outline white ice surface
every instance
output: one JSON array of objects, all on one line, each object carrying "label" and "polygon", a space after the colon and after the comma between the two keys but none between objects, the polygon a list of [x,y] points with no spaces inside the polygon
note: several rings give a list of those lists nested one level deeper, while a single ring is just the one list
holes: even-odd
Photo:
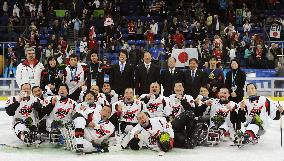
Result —
[{"label": "white ice surface", "polygon": [[[180,160],[189,161],[284,161],[284,151],[280,144],[280,120],[275,121],[271,120],[269,129],[267,131],[261,138],[258,144],[254,145],[248,145],[241,149],[231,146],[232,142],[228,141],[226,142],[222,142],[218,145],[214,147],[197,147],[194,149],[174,149],[163,156],[158,156],[157,152],[153,152],[148,150],[134,151],[129,150],[119,151],[117,147],[110,148],[110,152],[101,154],[77,155],[66,150],[44,146],[37,149],[30,148],[28,149],[16,149],[0,147],[0,161],[101,161],[99,160],[108,161],[138,161],[142,160],[149,161],[182,161]],[[5,144],[18,146],[22,146],[13,132],[11,127],[12,117],[9,117],[4,111],[0,111],[0,144]]]}]

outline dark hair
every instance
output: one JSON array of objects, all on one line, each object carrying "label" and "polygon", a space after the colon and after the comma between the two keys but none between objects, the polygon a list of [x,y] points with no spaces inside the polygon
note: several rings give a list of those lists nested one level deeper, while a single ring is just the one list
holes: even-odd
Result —
[{"label": "dark hair", "polygon": [[231,65],[234,60],[238,65],[238,68],[237,69],[241,68],[240,67],[240,61],[237,59],[232,59],[230,62],[230,67],[232,70]]},{"label": "dark hair", "polygon": [[120,56],[121,53],[125,54],[127,57],[128,54],[126,50],[122,49],[122,51],[121,49],[118,56]]},{"label": "dark hair", "polygon": [[111,111],[112,113],[112,109],[110,105],[104,105],[103,108],[106,107],[108,107]]},{"label": "dark hair", "polygon": [[83,100],[84,102],[86,95],[91,94],[95,97],[97,95],[92,91],[88,90],[84,93]]},{"label": "dark hair", "polygon": [[209,61],[213,59],[216,59],[214,60],[218,61],[218,58],[214,55],[212,55],[209,60]]},{"label": "dark hair", "polygon": [[21,90],[23,86],[27,84],[28,85],[29,85],[31,89],[31,84],[27,83],[23,83],[21,86]]},{"label": "dark hair", "polygon": [[181,81],[176,81],[175,80],[174,85],[178,83],[181,83],[184,88],[184,83]]},{"label": "dark hair", "polygon": [[252,83],[248,83],[246,86],[246,90],[247,92],[247,88],[249,85],[253,85],[255,88],[256,90],[257,88],[256,84]]},{"label": "dark hair", "polygon": [[207,85],[204,85],[200,87],[200,89],[203,88],[207,89],[209,92],[209,89]]},{"label": "dark hair", "polygon": [[78,56],[77,55],[73,53],[73,55],[72,53],[69,57],[69,59],[73,58],[77,58],[78,61]]},{"label": "dark hair", "polygon": [[57,61],[56,57],[52,56],[48,58],[47,61],[47,67],[50,68],[51,68],[49,62],[54,59],[56,62],[56,67],[58,65],[58,61]]},{"label": "dark hair", "polygon": [[195,61],[198,65],[199,61],[195,58],[192,58],[189,60],[189,64],[191,61]]},{"label": "dark hair", "polygon": [[40,88],[40,86],[33,86],[32,88],[32,92],[35,88]]},{"label": "dark hair", "polygon": [[59,85],[57,91],[59,91],[59,88],[63,86],[67,89],[68,95],[69,93],[69,88],[67,84],[63,84],[63,83]]},{"label": "dark hair", "polygon": [[168,60],[171,58],[173,58],[176,63],[176,58],[172,57],[169,57]]}]

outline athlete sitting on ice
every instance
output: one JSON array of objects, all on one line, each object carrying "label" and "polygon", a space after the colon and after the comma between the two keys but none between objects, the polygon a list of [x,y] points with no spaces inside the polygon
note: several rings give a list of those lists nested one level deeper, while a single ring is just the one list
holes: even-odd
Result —
[{"label": "athlete sitting on ice", "polygon": [[51,142],[60,142],[60,144],[64,144],[63,140],[60,141],[58,137],[62,134],[61,133],[60,129],[64,127],[64,125],[72,120],[72,117],[75,112],[75,108],[77,104],[73,99],[68,98],[69,89],[67,85],[65,84],[61,84],[58,88],[58,95],[54,96],[47,97],[44,102],[43,112],[46,116],[47,114],[46,125],[46,130],[52,135],[55,137],[50,139],[54,139],[56,140],[51,140]]},{"label": "athlete sitting on ice", "polygon": [[84,98],[84,102],[81,103],[77,105],[76,110],[76,112],[73,117],[73,120],[75,128],[75,149],[79,152],[84,150],[84,130],[85,128],[90,122],[93,118],[94,116],[98,116],[102,109],[103,105],[98,102],[95,102],[95,93],[91,91],[86,91],[85,94]]},{"label": "athlete sitting on ice", "polygon": [[227,136],[229,137],[234,135],[234,127],[237,121],[237,111],[236,113],[237,108],[237,104],[232,101],[229,101],[228,99],[230,95],[229,90],[226,88],[221,88],[218,94],[219,101],[212,105],[210,113],[210,120],[211,118],[210,124],[210,128],[208,136],[208,141],[215,141],[219,142],[220,136]]},{"label": "athlete sitting on ice", "polygon": [[84,130],[84,136],[85,140],[83,146],[83,152],[108,152],[109,143],[108,141],[110,137],[114,132],[114,125],[108,120],[111,114],[111,110],[112,110],[110,106],[105,105],[99,113],[95,112],[91,115],[90,114],[88,118],[88,122],[89,122],[87,126]]},{"label": "athlete sitting on ice", "polygon": [[149,117],[146,112],[141,112],[137,115],[138,123],[140,124],[138,124],[133,128],[129,134],[130,136],[130,140],[128,144],[129,144],[130,148],[134,150],[138,150],[143,147],[145,147],[155,151],[162,152],[166,152],[173,148],[173,144],[174,134],[173,130],[171,126],[166,120],[164,117],[159,117],[149,118]]},{"label": "athlete sitting on ice", "polygon": [[9,116],[13,116],[13,128],[15,133],[19,139],[28,144],[32,144],[36,143],[37,139],[36,139],[38,119],[37,117],[40,113],[42,105],[40,104],[40,100],[39,100],[31,95],[31,85],[27,83],[25,83],[21,85],[21,90],[18,96],[13,96],[9,98],[6,104],[6,111]]},{"label": "athlete sitting on ice", "polygon": [[257,143],[258,137],[264,133],[268,126],[268,120],[269,116],[272,119],[279,118],[281,112],[283,112],[283,106],[282,108],[279,104],[278,108],[277,105],[268,98],[263,96],[257,96],[257,90],[255,85],[251,83],[246,86],[246,89],[248,98],[239,103],[238,117],[239,121],[240,121],[246,124],[245,125],[242,129],[237,132],[234,142],[238,145],[246,144],[251,142],[253,143]]},{"label": "athlete sitting on ice", "polygon": [[143,101],[146,105],[146,107],[144,111],[148,113],[152,119],[153,116],[154,117],[166,117],[167,115],[165,111],[166,109],[170,109],[170,103],[168,98],[161,95],[160,94],[160,85],[156,82],[150,84],[150,93],[148,94],[142,94],[140,97],[141,101]]}]

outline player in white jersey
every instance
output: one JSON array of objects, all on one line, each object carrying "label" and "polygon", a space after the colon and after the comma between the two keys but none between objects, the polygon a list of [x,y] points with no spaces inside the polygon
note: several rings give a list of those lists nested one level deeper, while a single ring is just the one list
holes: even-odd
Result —
[{"label": "player in white jersey", "polygon": [[77,104],[73,99],[68,98],[69,90],[68,86],[65,84],[61,84],[58,89],[58,95],[54,96],[47,97],[44,102],[43,109],[44,113],[47,115],[46,126],[47,131],[51,132],[51,129],[56,129],[61,127],[66,123],[72,120],[72,116],[73,116],[75,112],[75,108]]},{"label": "player in white jersey", "polygon": [[73,117],[73,120],[75,128],[75,138],[76,150],[80,151],[80,149],[83,150],[84,148],[84,130],[93,119],[94,116],[98,116],[102,109],[103,105],[98,102],[95,102],[95,93],[91,91],[87,91],[85,94],[84,98],[84,102],[81,103],[77,105],[76,110],[76,112]]},{"label": "player in white jersey", "polygon": [[237,122],[237,111],[238,107],[236,103],[232,101],[229,101],[228,99],[230,95],[229,90],[226,88],[221,88],[218,94],[219,101],[212,105],[210,113],[210,128],[208,136],[210,141],[214,140],[219,142],[221,140],[217,140],[215,139],[220,137],[219,136],[233,137],[235,132],[235,126]]},{"label": "player in white jersey", "polygon": [[173,119],[178,116],[186,110],[192,110],[192,112],[195,108],[195,103],[193,97],[189,95],[184,94],[184,88],[182,83],[180,82],[176,82],[174,88],[175,94],[173,94],[169,96],[170,102],[170,108],[166,110],[166,115],[171,117],[171,119]]},{"label": "player in white jersey", "polygon": [[161,117],[149,118],[146,112],[140,112],[137,117],[139,124],[136,125],[131,131],[129,135],[130,135],[130,139],[129,144],[130,148],[134,150],[138,150],[143,146],[155,151],[164,151],[164,152],[168,151],[173,148],[173,142],[174,134],[173,130],[171,126],[166,120],[164,117]]},{"label": "player in white jersey", "polygon": [[141,101],[137,99],[134,99],[134,95],[133,90],[132,88],[126,88],[124,93],[124,97],[123,100],[118,101],[113,104],[112,105],[113,110],[113,114],[117,116],[119,121],[120,121],[120,129],[122,133],[128,133],[133,127],[137,125],[138,121],[137,118],[137,114],[141,112],[145,106],[144,102]]},{"label": "player in white jersey", "polygon": [[10,97],[7,102],[6,105],[6,111],[9,116],[13,116],[13,128],[15,133],[19,139],[26,143],[32,144],[35,140],[35,135],[37,131],[38,119],[38,117],[37,117],[41,110],[41,105],[39,100],[31,95],[31,85],[27,83],[25,83],[21,85],[21,90],[19,95]]},{"label": "player in white jersey", "polygon": [[272,102],[269,98],[262,96],[257,96],[257,90],[255,85],[251,83],[246,86],[246,89],[248,97],[248,98],[239,103],[238,118],[240,122],[245,123],[245,125],[237,134],[234,142],[237,144],[245,144],[251,142],[257,141],[258,137],[264,133],[268,126],[268,119],[279,119],[280,115],[283,111],[283,107]]},{"label": "player in white jersey", "polygon": [[143,94],[140,96],[140,100],[144,102],[146,104],[146,108],[143,110],[146,112],[150,115],[151,119],[153,117],[167,117],[166,109],[170,109],[170,102],[168,98],[161,95],[160,92],[160,85],[156,82],[153,83],[151,83],[150,88],[150,93],[148,94]]},{"label": "player in white jersey", "polygon": [[[100,89],[99,91],[99,86],[95,85],[92,85],[90,89],[90,91],[94,92],[95,96],[95,102],[105,105],[109,105],[109,103],[106,99],[105,95],[103,93],[99,93]],[[89,89],[85,88],[81,91],[79,99],[79,102],[83,102],[84,101],[84,97],[87,90],[88,92],[88,90]]]}]

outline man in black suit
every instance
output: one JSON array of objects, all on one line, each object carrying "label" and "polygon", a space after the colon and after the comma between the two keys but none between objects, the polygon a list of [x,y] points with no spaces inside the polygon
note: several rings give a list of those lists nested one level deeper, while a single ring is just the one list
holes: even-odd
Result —
[{"label": "man in black suit", "polygon": [[151,83],[155,82],[159,82],[160,76],[160,70],[159,66],[156,65],[152,63],[151,64],[152,56],[149,52],[145,52],[143,56],[143,59],[144,63],[138,66],[136,71],[135,74],[135,80],[136,88],[135,86],[136,91],[136,95],[146,94],[149,93],[150,85]]},{"label": "man in black suit", "polygon": [[123,50],[121,50],[119,54],[119,63],[112,66],[110,72],[110,84],[112,88],[118,95],[122,96],[126,88],[133,88],[134,86],[134,70],[132,66],[128,63],[126,63],[127,55],[127,51]]},{"label": "man in black suit", "polygon": [[164,90],[163,94],[167,97],[174,93],[174,86],[176,82],[182,82],[183,80],[183,72],[176,68],[175,67],[176,63],[176,59],[172,57],[168,58],[168,68],[161,72],[161,78],[160,82],[163,86]]},{"label": "man in black suit", "polygon": [[201,86],[205,86],[207,83],[207,78],[206,74],[202,71],[198,69],[197,70],[198,64],[198,60],[195,58],[193,58],[189,60],[189,64],[190,70],[186,71],[184,75],[184,81],[185,89],[185,93],[191,95],[194,99],[198,96]]}]

